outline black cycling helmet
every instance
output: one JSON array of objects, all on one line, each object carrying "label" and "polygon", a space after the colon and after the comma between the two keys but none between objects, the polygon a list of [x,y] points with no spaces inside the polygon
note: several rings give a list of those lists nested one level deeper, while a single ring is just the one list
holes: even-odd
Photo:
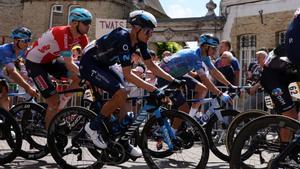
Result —
[{"label": "black cycling helmet", "polygon": [[132,25],[137,25],[141,27],[142,28],[153,28],[157,27],[157,21],[155,17],[150,13],[142,10],[138,10],[131,12],[129,15],[129,23]]},{"label": "black cycling helmet", "polygon": [[200,46],[206,44],[213,47],[217,47],[219,44],[219,40],[218,38],[213,36],[209,34],[202,34],[204,35],[200,35],[199,40],[199,42]]}]

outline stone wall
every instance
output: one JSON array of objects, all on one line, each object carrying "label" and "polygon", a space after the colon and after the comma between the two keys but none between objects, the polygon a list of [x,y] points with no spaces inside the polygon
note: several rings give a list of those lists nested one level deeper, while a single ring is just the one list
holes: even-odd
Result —
[{"label": "stone wall", "polygon": [[261,23],[261,19],[260,15],[243,17],[239,17],[235,18],[234,23],[233,23],[230,35],[233,49],[235,53],[239,54],[239,49],[238,38],[240,35],[247,34],[255,34],[256,36],[256,49],[258,49],[262,47],[273,48],[278,44],[278,40],[276,37],[276,33],[287,30],[288,23],[291,21],[294,11],[286,11],[284,12],[280,12],[265,14],[263,14],[263,23]]}]

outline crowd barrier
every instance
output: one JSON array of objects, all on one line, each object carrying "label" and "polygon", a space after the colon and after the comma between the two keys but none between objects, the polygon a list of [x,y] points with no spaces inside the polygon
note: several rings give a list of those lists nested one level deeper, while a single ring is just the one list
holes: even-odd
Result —
[{"label": "crowd barrier", "polygon": [[[267,110],[265,106],[265,94],[263,91],[257,93],[253,95],[249,95],[246,90],[242,88],[240,97],[236,97],[233,102],[233,105],[225,105],[230,109],[235,109],[242,112],[247,110],[250,109],[254,109]],[[128,93],[129,95],[133,96],[137,96],[147,94],[147,92],[141,89],[136,88],[134,85],[130,85],[127,87]],[[81,100],[81,94],[83,93],[75,93],[70,101],[67,106],[80,106]],[[30,96],[13,96],[15,97],[11,97],[11,106],[23,101]],[[136,112],[139,107],[140,107],[141,101],[137,101],[137,102],[127,104],[129,105],[128,111],[132,111]],[[10,92],[24,92],[21,87],[18,87],[18,86],[14,84],[10,84]],[[66,89],[67,85],[64,83],[62,84],[58,84],[57,87],[57,91],[62,91]],[[103,100],[108,100],[110,99],[110,95],[106,92],[102,92]],[[200,111],[205,111],[205,107],[208,107],[204,105],[202,105]],[[44,98],[39,98],[38,101],[43,102],[44,102]],[[210,92],[208,92],[207,97],[208,97],[212,96]],[[222,90],[224,87],[219,86],[218,88]]]}]

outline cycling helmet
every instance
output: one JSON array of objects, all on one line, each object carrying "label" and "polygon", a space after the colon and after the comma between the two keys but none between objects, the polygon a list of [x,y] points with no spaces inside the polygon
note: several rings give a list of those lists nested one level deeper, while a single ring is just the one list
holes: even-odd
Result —
[{"label": "cycling helmet", "polygon": [[143,28],[153,28],[157,27],[157,21],[155,17],[150,13],[142,10],[138,10],[131,12],[129,15],[129,23],[132,25],[137,25]]},{"label": "cycling helmet", "polygon": [[199,37],[199,42],[200,46],[206,44],[210,46],[217,47],[219,44],[219,39],[209,34],[204,34]]},{"label": "cycling helmet", "polygon": [[31,29],[29,29],[25,27],[17,27],[19,28],[15,28],[11,33],[11,36],[9,36],[13,39],[18,39],[31,40],[31,36],[32,34],[30,30]]},{"label": "cycling helmet", "polygon": [[70,22],[75,21],[91,21],[92,19],[92,14],[87,10],[83,8],[75,8],[73,9],[72,9],[69,16],[69,20]]}]

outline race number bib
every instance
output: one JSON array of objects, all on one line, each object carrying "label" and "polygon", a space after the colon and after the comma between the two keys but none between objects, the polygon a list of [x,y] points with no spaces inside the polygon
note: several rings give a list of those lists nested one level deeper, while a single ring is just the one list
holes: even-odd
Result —
[{"label": "race number bib", "polygon": [[270,96],[269,95],[265,95],[265,103],[267,108],[269,109],[273,109],[274,108],[274,104]]},{"label": "race number bib", "polygon": [[295,98],[300,99],[300,94],[299,90],[300,92],[299,88],[300,82],[293,82],[291,83],[290,83],[288,87],[290,95]]}]

